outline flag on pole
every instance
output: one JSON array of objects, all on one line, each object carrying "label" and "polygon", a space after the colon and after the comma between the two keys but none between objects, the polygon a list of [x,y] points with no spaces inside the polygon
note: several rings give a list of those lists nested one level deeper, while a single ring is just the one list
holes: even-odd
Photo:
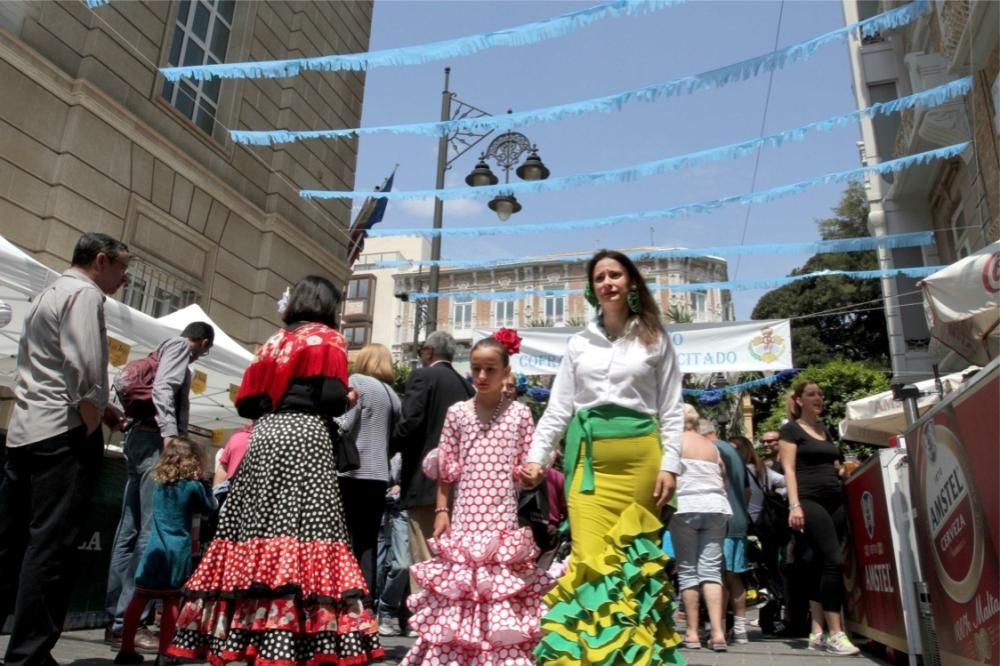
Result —
[{"label": "flag on pole", "polygon": [[[347,259],[348,266],[352,266],[363,251],[368,230],[383,219],[389,198],[383,197],[375,198],[369,197],[363,205],[350,230],[350,244]],[[390,192],[397,166],[378,190],[382,192]]]}]

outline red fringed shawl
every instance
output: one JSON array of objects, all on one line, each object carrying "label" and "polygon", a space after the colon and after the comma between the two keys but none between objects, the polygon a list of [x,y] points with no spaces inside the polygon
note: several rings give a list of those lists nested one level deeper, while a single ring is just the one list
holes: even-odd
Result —
[{"label": "red fringed shawl", "polygon": [[263,344],[256,352],[255,359],[245,372],[236,400],[237,405],[244,398],[266,394],[270,397],[273,408],[279,405],[291,382],[296,379],[306,379],[319,376],[340,379],[346,388],[348,384],[346,341],[338,331],[320,323],[306,323],[293,330],[280,330]]}]

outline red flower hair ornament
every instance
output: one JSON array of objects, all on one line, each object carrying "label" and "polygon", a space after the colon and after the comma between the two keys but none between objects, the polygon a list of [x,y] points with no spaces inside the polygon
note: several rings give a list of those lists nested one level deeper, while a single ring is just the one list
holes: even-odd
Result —
[{"label": "red flower hair ornament", "polygon": [[519,353],[520,348],[521,338],[514,329],[502,328],[494,333],[492,337],[502,344],[511,356]]}]

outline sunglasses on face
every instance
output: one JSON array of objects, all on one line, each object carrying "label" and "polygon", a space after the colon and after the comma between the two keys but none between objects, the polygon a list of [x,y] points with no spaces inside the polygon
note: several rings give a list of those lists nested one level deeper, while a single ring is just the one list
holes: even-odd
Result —
[{"label": "sunglasses on face", "polygon": [[765,439],[761,441],[764,444],[773,444],[778,443],[779,439]]}]

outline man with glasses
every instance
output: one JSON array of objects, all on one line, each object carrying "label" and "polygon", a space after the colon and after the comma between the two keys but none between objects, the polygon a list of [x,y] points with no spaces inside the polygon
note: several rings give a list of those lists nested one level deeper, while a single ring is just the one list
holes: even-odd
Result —
[{"label": "man with glasses", "polygon": [[[125,395],[120,395],[130,416],[138,414],[127,434],[123,445],[128,471],[121,518],[115,536],[107,585],[106,610],[115,619],[105,634],[105,641],[115,646],[120,643],[125,611],[133,597],[135,572],[149,537],[152,515],[152,500],[155,483],[152,478],[152,471],[158,461],[163,446],[175,437],[186,435],[188,425],[191,378],[190,364],[209,353],[214,341],[214,327],[206,322],[192,322],[178,336],[164,341],[150,357],[139,362],[155,365],[151,388],[151,405],[134,405]],[[158,650],[158,639],[146,628],[137,632],[135,646],[144,650]],[[127,390],[121,377],[126,376],[127,366],[115,386],[121,391]]]},{"label": "man with glasses", "polygon": [[783,474],[783,470],[778,453],[779,451],[779,442],[780,436],[778,431],[767,431],[762,436],[761,440],[764,450],[763,458],[765,465],[777,473]]},{"label": "man with glasses", "polygon": [[104,310],[105,297],[113,294],[125,283],[130,254],[127,245],[102,233],[86,233],[76,242],[70,268],[33,298],[18,345],[14,409],[6,440],[6,460],[0,484],[0,621],[13,611],[13,625],[5,657],[7,666],[55,663],[50,654],[61,633],[73,582],[70,567],[103,458],[103,424],[120,428],[122,415],[109,405],[108,352]]}]

